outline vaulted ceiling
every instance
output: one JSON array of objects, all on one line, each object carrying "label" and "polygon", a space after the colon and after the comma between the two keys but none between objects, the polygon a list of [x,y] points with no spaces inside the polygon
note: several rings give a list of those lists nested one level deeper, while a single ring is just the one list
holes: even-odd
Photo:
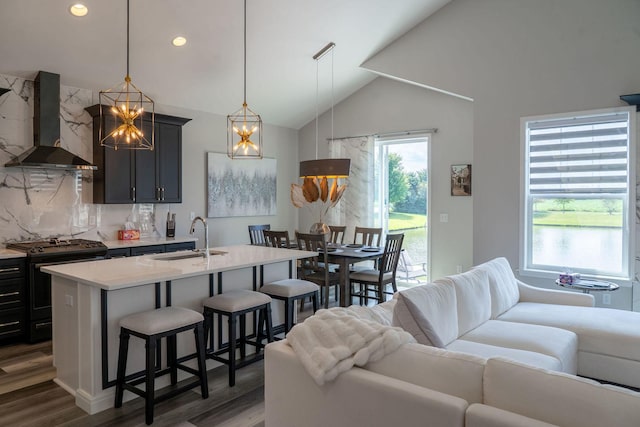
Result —
[{"label": "vaulted ceiling", "polygon": [[[265,122],[297,129],[314,118],[316,109],[316,85],[318,80],[320,112],[325,110],[331,103],[331,69],[333,64],[334,101],[340,101],[376,77],[358,66],[451,0],[247,0],[247,101],[250,107],[262,116]],[[130,74],[134,83],[157,103],[225,115],[237,110],[243,103],[243,0],[130,0]],[[69,13],[70,0],[3,0],[0,4],[0,73],[30,79],[40,70],[61,74],[61,84],[95,90],[107,89],[123,81],[126,71],[126,0],[83,0],[90,13],[79,19]],[[330,55],[316,62],[311,57],[330,41],[336,43],[332,59]],[[187,44],[179,48],[172,46],[171,41],[177,35],[187,37]]]}]

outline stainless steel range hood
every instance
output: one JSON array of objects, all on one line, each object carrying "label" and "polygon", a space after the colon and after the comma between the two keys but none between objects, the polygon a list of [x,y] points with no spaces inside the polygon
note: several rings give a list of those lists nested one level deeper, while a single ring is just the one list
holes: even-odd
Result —
[{"label": "stainless steel range hood", "polygon": [[94,170],[98,168],[59,146],[60,136],[60,78],[58,74],[40,71],[34,82],[35,97],[34,108],[34,146],[5,164],[5,167],[15,167],[45,169],[72,170]]}]

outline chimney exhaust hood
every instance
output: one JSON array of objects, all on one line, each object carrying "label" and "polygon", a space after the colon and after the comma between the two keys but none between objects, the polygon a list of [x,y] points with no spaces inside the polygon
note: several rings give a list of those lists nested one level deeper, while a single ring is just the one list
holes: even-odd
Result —
[{"label": "chimney exhaust hood", "polygon": [[13,167],[66,170],[95,170],[97,167],[59,146],[60,140],[60,78],[58,74],[40,71],[34,82],[35,101],[34,106],[34,146],[5,164],[5,167]]}]

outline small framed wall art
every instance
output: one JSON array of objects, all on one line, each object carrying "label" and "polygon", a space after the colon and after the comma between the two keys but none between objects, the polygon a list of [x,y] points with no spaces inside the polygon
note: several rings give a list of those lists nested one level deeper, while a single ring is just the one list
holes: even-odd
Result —
[{"label": "small framed wall art", "polygon": [[472,192],[472,181],[471,164],[460,164],[451,166],[451,196],[471,196]]}]

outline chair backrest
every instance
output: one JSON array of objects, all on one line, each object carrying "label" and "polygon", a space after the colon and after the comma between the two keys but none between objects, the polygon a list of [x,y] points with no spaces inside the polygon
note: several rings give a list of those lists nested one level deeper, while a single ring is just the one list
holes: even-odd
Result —
[{"label": "chair backrest", "polygon": [[266,246],[270,246],[278,248],[290,248],[291,244],[289,236],[288,231],[263,230],[263,233]]},{"label": "chair backrest", "polygon": [[306,272],[316,272],[325,271],[325,283],[328,284],[329,276],[329,270],[323,266],[328,265],[326,247],[326,235],[322,234],[308,233],[301,233],[296,231],[296,241],[299,249],[301,250],[314,251],[319,253],[318,256],[307,258],[303,261],[302,270],[303,279]]},{"label": "chair backrest", "polygon": [[356,226],[355,229],[354,239],[353,243],[359,243],[370,246],[379,246],[382,233],[382,228],[378,228],[360,227]]},{"label": "chair backrest", "polygon": [[328,240],[329,242],[334,243],[340,243],[340,244],[344,243],[344,237],[346,230],[346,226],[335,226],[329,225],[330,232],[330,236]]},{"label": "chair backrest", "polygon": [[381,279],[384,273],[392,272],[393,281],[394,280],[399,260],[401,255],[404,236],[403,232],[397,234],[388,234],[386,237],[385,248],[383,256],[378,264],[378,268],[380,271],[380,275]]},{"label": "chair backrest", "polygon": [[265,246],[266,244],[263,232],[265,230],[270,230],[270,224],[265,224],[261,225],[249,225],[248,228],[250,239],[251,245],[256,245]]}]

